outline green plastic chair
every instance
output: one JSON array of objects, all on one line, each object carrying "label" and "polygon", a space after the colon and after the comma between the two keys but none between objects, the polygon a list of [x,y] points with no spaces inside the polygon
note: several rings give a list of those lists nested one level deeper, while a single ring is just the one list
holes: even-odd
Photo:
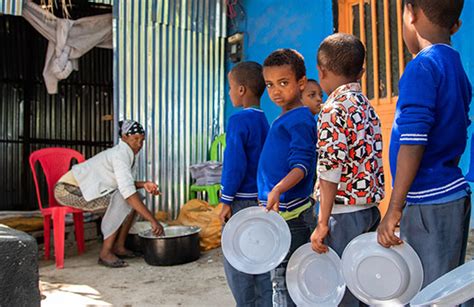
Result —
[{"label": "green plastic chair", "polygon": [[[197,192],[206,192],[208,199],[208,203],[213,206],[217,206],[219,202],[219,195],[221,187],[221,184],[205,185],[199,185],[193,184],[190,188],[190,199],[197,199]],[[215,138],[211,145],[210,152],[210,161],[218,161],[223,159],[223,154],[226,144],[226,138],[225,133],[220,135]],[[221,150],[219,152],[219,145]]]}]

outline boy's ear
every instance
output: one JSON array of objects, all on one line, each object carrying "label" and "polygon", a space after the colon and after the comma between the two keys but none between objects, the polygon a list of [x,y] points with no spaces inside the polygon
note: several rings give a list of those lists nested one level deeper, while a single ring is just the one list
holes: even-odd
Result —
[{"label": "boy's ear", "polygon": [[321,66],[317,65],[317,68],[319,80],[324,79],[326,75],[326,72]]},{"label": "boy's ear", "polygon": [[244,96],[247,90],[245,86],[241,85],[239,85],[238,92],[239,96]]},{"label": "boy's ear", "polygon": [[357,80],[361,80],[363,75],[365,72],[365,68],[362,68],[358,75],[357,76]]},{"label": "boy's ear", "polygon": [[304,76],[299,80],[298,79],[298,84],[301,92],[304,91],[305,88],[307,83],[307,78],[308,77]]},{"label": "boy's ear", "polygon": [[417,20],[417,14],[416,10],[412,4],[411,3],[407,3],[404,8],[404,9],[408,15],[408,20],[409,24],[414,24]]},{"label": "boy's ear", "polygon": [[453,35],[459,30],[462,25],[462,21],[459,19],[453,26],[450,30],[450,35]]}]

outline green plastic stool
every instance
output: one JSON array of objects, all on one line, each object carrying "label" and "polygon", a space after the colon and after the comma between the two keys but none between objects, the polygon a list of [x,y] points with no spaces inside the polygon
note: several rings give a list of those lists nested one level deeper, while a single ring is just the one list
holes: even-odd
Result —
[{"label": "green plastic stool", "polygon": [[[206,185],[197,185],[193,184],[190,188],[190,199],[197,199],[197,192],[206,192],[208,199],[208,203],[213,206],[217,206],[219,202],[219,193],[221,188],[220,184]],[[223,152],[225,148],[226,144],[225,137],[225,133],[220,135],[215,138],[211,145],[210,152],[210,161],[219,161],[219,144],[221,147],[221,152]],[[221,156],[222,159],[222,153]]]}]

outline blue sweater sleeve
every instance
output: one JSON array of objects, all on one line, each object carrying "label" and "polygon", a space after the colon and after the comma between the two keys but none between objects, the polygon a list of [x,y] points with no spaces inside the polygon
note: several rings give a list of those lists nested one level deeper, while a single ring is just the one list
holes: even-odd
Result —
[{"label": "blue sweater sleeve", "polygon": [[400,82],[398,108],[399,116],[395,123],[398,127],[400,134],[399,142],[403,145],[427,145],[429,132],[435,121],[435,116],[438,76],[436,72],[436,68],[430,65],[429,61],[421,61],[421,59],[408,66]]},{"label": "blue sweater sleeve", "polygon": [[228,128],[226,134],[226,148],[224,154],[224,162],[221,182],[222,188],[221,202],[230,205],[234,199],[235,195],[240,187],[243,179],[245,177],[247,165],[247,161],[245,149],[245,144],[247,136],[247,132],[244,126],[234,117],[229,118]]},{"label": "blue sweater sleeve", "polygon": [[310,169],[315,167],[316,155],[316,149],[315,145],[316,141],[316,127],[315,123],[310,124],[303,121],[301,121],[292,126],[289,132],[291,137],[288,160],[289,169],[299,168],[303,170],[305,174],[305,178],[310,173]]}]

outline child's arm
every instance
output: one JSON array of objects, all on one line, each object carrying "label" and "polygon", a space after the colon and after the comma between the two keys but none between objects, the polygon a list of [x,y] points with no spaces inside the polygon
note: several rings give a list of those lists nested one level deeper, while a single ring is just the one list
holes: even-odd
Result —
[{"label": "child's arm", "polygon": [[388,210],[377,230],[378,234],[378,241],[382,246],[387,247],[401,244],[402,242],[395,234],[395,229],[401,219],[406,197],[418,171],[423,155],[425,148],[423,145],[401,145],[400,148],[397,159],[397,167],[395,180]]},{"label": "child's arm", "polygon": [[288,132],[291,137],[288,159],[288,164],[290,171],[286,176],[275,185],[269,194],[268,192],[266,209],[269,210],[279,211],[280,195],[286,192],[295,186],[309,174],[308,170],[312,167],[314,167],[316,156],[316,131],[314,122],[308,123],[301,121],[288,128]]},{"label": "child's arm", "polygon": [[228,124],[226,136],[226,147],[224,151],[224,161],[221,181],[222,191],[220,201],[222,208],[219,218],[223,224],[231,217],[232,213],[231,205],[237,192],[241,185],[247,169],[247,163],[245,147],[248,132],[246,126],[235,117],[231,117]]},{"label": "child's arm", "polygon": [[397,116],[392,129],[397,129],[400,136],[398,140],[391,139],[391,143],[399,141],[400,147],[397,154],[395,180],[388,210],[378,229],[378,242],[383,246],[387,247],[403,243],[400,239],[394,235],[395,228],[401,219],[407,195],[418,171],[425,149],[429,142],[429,134],[436,120],[437,100],[437,95],[440,76],[438,69],[434,66],[431,61],[423,57],[417,57],[417,61],[410,62],[405,71],[399,83],[399,98],[397,102]]},{"label": "child's arm", "polygon": [[323,242],[325,238],[329,232],[329,218],[331,214],[337,191],[338,184],[330,181],[325,180],[320,178],[319,182],[320,186],[320,208],[317,227],[311,236],[312,249],[319,253],[324,253],[328,251],[328,248]]},{"label": "child's arm", "polygon": [[342,171],[342,166],[347,163],[348,152],[347,154],[348,143],[346,136],[346,121],[347,114],[344,107],[335,104],[333,105],[327,105],[324,112],[320,113],[320,120],[318,123],[318,161],[319,179],[320,199],[320,210],[317,227],[311,236],[312,249],[319,253],[323,253],[328,251],[328,247],[323,244],[324,240],[329,233],[329,220],[335,200]]},{"label": "child's arm", "polygon": [[266,207],[267,211],[273,210],[278,212],[279,210],[280,195],[286,192],[292,188],[302,180],[306,176],[303,170],[299,168],[293,168],[272,190],[268,195],[267,205]]}]

